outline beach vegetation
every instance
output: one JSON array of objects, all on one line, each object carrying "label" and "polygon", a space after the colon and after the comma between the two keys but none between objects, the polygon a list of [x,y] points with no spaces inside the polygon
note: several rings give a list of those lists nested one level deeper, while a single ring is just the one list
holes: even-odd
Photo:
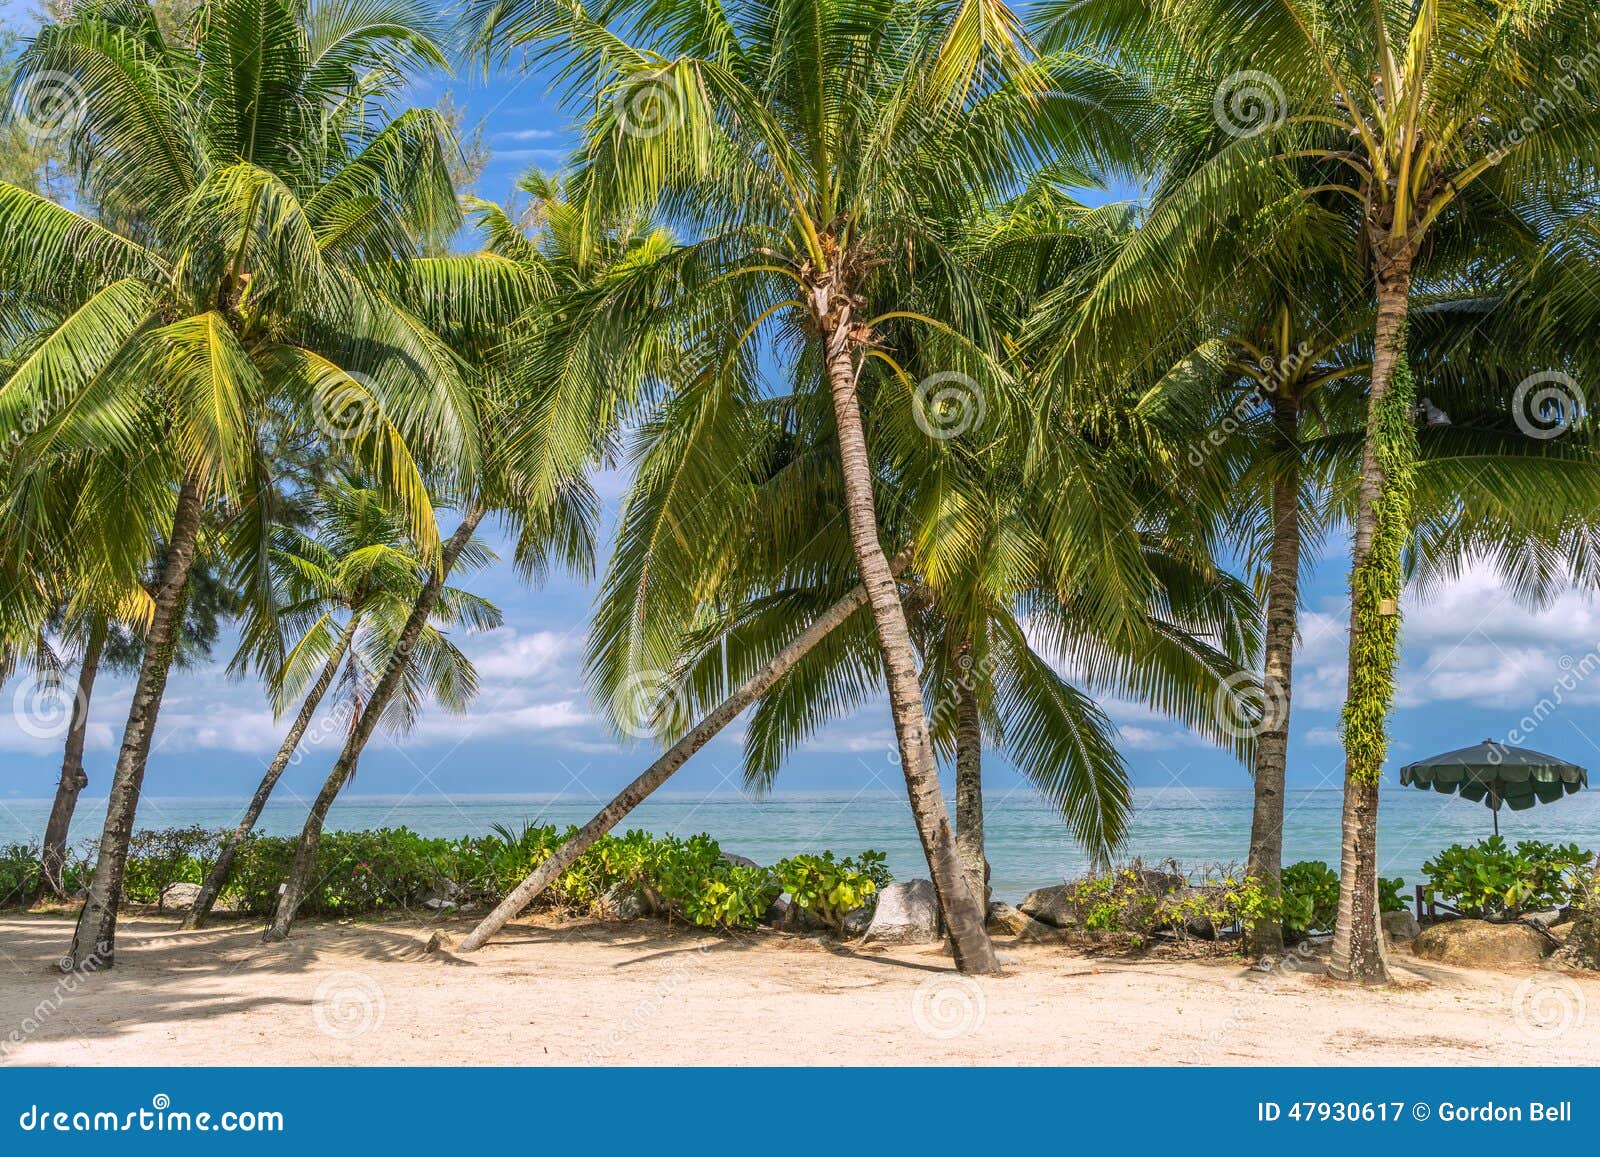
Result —
[{"label": "beach vegetation", "polygon": [[1578,899],[1595,858],[1595,852],[1583,850],[1575,843],[1553,844],[1535,840],[1518,841],[1514,847],[1498,834],[1474,844],[1453,844],[1423,864],[1428,896],[1449,904],[1468,917],[1511,920],[1526,912],[1564,909]]}]

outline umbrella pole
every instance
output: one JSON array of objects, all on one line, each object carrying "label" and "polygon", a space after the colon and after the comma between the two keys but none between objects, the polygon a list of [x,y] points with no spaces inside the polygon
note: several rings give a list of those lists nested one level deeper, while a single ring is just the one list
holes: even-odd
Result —
[{"label": "umbrella pole", "polygon": [[1493,819],[1493,833],[1497,838],[1499,834],[1498,820],[1499,798],[1495,789],[1491,786],[1489,790],[1490,803]]}]

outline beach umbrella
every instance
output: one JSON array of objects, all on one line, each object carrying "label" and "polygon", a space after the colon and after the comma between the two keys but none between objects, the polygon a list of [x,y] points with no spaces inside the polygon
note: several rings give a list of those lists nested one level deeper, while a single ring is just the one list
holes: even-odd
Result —
[{"label": "beach umbrella", "polygon": [[1448,794],[1455,793],[1472,802],[1484,802],[1494,814],[1494,832],[1498,835],[1498,812],[1503,804],[1516,811],[1526,810],[1538,803],[1552,803],[1587,786],[1587,769],[1533,749],[1510,746],[1490,739],[1480,744],[1444,753],[1406,765],[1401,770],[1401,784]]}]

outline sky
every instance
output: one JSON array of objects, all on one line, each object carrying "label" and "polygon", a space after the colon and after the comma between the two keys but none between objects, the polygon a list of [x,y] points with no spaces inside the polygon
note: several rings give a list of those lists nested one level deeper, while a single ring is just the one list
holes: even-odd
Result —
[{"label": "sky", "polygon": [[[633,777],[654,754],[645,742],[624,747],[613,739],[584,695],[580,663],[593,587],[561,575],[531,590],[503,563],[459,583],[503,608],[502,628],[457,640],[476,663],[482,687],[477,704],[463,717],[428,710],[410,736],[397,740],[380,731],[364,756],[354,791],[363,794],[478,794],[579,792],[605,795]],[[1575,591],[1537,612],[1515,605],[1494,575],[1477,568],[1425,600],[1406,592],[1398,705],[1392,721],[1389,773],[1411,759],[1492,738],[1531,746],[1586,765],[1600,759],[1600,610],[1591,597]],[[174,673],[164,703],[144,790],[151,797],[247,797],[281,740],[286,720],[274,720],[258,685],[225,676],[230,640],[224,637],[210,667]],[[1289,766],[1291,787],[1338,787],[1343,767],[1337,729],[1345,679],[1347,553],[1334,532],[1324,555],[1307,559]],[[417,86],[413,104],[433,104],[447,89],[468,111],[467,127],[481,125],[492,155],[478,185],[478,195],[502,201],[528,166],[557,170],[572,139],[571,122],[542,76],[500,74],[433,79]],[[880,701],[826,731],[794,757],[778,778],[778,790],[895,789],[901,784],[887,709]],[[1237,761],[1173,722],[1130,702],[1106,701],[1137,785],[1249,786],[1249,775]],[[35,709],[39,691],[23,678],[0,686],[0,799],[37,799],[53,792],[60,756],[59,726]],[[129,701],[129,679],[102,678],[93,699],[87,754],[88,796],[104,795]],[[739,789],[741,723],[736,723],[679,771],[673,787],[700,792]],[[311,729],[332,738],[308,745],[287,774],[283,788],[303,796],[313,794],[336,754],[337,727]],[[598,479],[609,521],[626,489],[626,477],[609,472]],[[1017,774],[991,753],[985,779],[1003,788],[1015,783]],[[16,9],[0,0],[0,16]]]}]

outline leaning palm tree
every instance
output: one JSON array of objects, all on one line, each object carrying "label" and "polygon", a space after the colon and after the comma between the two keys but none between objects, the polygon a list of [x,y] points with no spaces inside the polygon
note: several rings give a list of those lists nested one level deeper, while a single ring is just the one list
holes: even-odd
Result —
[{"label": "leaning palm tree", "polygon": [[[893,357],[882,345],[885,324],[907,318],[913,279],[950,285],[943,300],[967,304],[962,273],[941,246],[944,224],[1004,192],[1033,166],[1062,150],[1117,155],[1127,140],[1113,116],[1121,88],[1109,71],[1082,59],[1054,62],[1035,58],[1013,13],[997,0],[889,5],[792,0],[735,13],[672,0],[612,4],[600,20],[564,0],[513,0],[480,5],[483,40],[490,52],[526,45],[582,85],[598,82],[599,101],[588,121],[570,185],[589,222],[616,220],[634,212],[657,212],[697,241],[656,265],[657,284],[676,287],[656,309],[638,317],[607,384],[627,390],[649,375],[670,331],[682,360],[730,396],[751,389],[760,344],[786,345],[815,369],[811,387],[831,404],[855,563],[869,594],[912,811],[961,970],[987,972],[999,967],[986,937],[981,901],[963,884],[918,686],[913,640],[879,532],[871,459],[862,424],[861,392],[889,375]],[[952,334],[960,359],[947,368],[990,377],[996,338],[979,310],[959,308],[942,316],[920,315],[917,323]],[[661,666],[657,655],[635,667]]]},{"label": "leaning palm tree", "polygon": [[[243,815],[225,840],[184,921],[184,929],[198,929],[209,918],[239,850],[252,831],[337,680],[336,718],[355,719],[371,687],[373,656],[383,657],[413,606],[427,566],[407,537],[401,518],[381,492],[340,481],[321,490],[310,512],[315,531],[311,536],[288,527],[279,529],[271,560],[276,601],[268,607],[252,607],[244,620],[241,645],[232,664],[233,671],[260,670],[277,713],[299,699],[299,708]],[[409,672],[422,673],[427,683],[409,679],[387,715],[392,730],[403,733],[411,725],[425,692],[450,711],[465,710],[477,681],[469,662],[442,634],[441,625],[461,624],[478,631],[499,626],[500,616],[491,603],[457,588],[443,588],[434,619],[420,636]],[[480,544],[462,553],[475,569],[491,558]],[[282,645],[285,634],[296,639],[291,647]]]},{"label": "leaning palm tree", "polygon": [[[1416,446],[1410,414],[1417,397],[1407,363],[1405,334],[1414,277],[1437,237],[1472,238],[1478,216],[1539,187],[1554,205],[1576,203],[1592,184],[1600,147],[1600,86],[1593,71],[1576,67],[1600,35],[1600,13],[1586,0],[1474,0],[1448,5],[1389,0],[1354,6],[1325,0],[1282,0],[1242,6],[1223,0],[1136,0],[1111,4],[1053,0],[1039,14],[1054,40],[1114,46],[1167,87],[1206,92],[1218,127],[1210,161],[1189,176],[1187,192],[1147,226],[1147,245],[1179,252],[1198,223],[1226,219],[1288,196],[1329,203],[1348,198],[1359,218],[1353,241],[1370,274],[1374,314],[1365,434],[1353,522],[1350,679],[1344,714],[1346,778],[1340,906],[1331,971],[1338,979],[1382,983],[1388,975],[1378,909],[1377,811],[1396,656],[1402,551],[1408,529]],[[1552,101],[1530,77],[1561,76],[1561,99]]]},{"label": "leaning palm tree", "polygon": [[[165,523],[160,577],[113,781],[91,892],[65,963],[71,968],[113,965],[116,911],[136,807],[188,590],[203,519],[243,497],[254,430],[277,422],[315,430],[399,496],[417,540],[436,551],[436,522],[414,453],[470,464],[474,456],[471,424],[460,421],[463,381],[450,352],[365,271],[456,227],[441,125],[435,114],[413,111],[386,123],[374,120],[374,99],[392,91],[411,64],[439,61],[438,21],[421,6],[396,2],[375,22],[366,4],[218,1],[202,5],[175,34],[164,33],[150,7],[125,3],[79,5],[64,23],[46,25],[26,50],[18,76],[72,83],[85,112],[69,148],[90,202],[108,219],[131,223],[124,233],[12,186],[0,186],[0,295],[28,302],[41,322],[25,359],[0,386],[0,434],[22,431],[26,459],[46,471],[54,459],[92,449],[143,485],[122,497]],[[29,434],[22,418],[41,405],[53,418]]]}]

